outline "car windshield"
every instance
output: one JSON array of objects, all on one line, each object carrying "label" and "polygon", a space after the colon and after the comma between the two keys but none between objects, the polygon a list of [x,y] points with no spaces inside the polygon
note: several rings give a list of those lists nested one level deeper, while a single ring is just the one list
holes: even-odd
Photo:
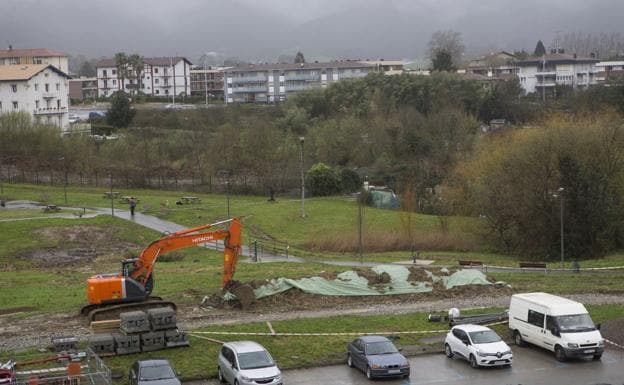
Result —
[{"label": "car windshield", "polygon": [[381,341],[379,342],[367,343],[365,347],[366,355],[372,355],[391,354],[399,352],[394,345],[389,341]]},{"label": "car windshield", "polygon": [[469,333],[471,339],[474,344],[482,344],[493,343],[501,341],[501,339],[494,331],[490,330],[485,330],[483,331],[477,331]]},{"label": "car windshield", "polygon": [[150,366],[142,367],[140,371],[140,380],[145,381],[159,380],[175,378],[176,376],[174,372],[170,366],[164,364],[157,366]]},{"label": "car windshield", "polygon": [[255,352],[251,352],[243,353],[238,354],[238,360],[240,365],[240,369],[254,369],[275,366],[274,362],[270,356],[266,351],[259,351]]},{"label": "car windshield", "polygon": [[555,317],[557,325],[558,325],[560,332],[568,333],[579,332],[591,331],[595,330],[595,326],[593,322],[588,314],[579,314],[575,315],[571,315],[559,316]]}]

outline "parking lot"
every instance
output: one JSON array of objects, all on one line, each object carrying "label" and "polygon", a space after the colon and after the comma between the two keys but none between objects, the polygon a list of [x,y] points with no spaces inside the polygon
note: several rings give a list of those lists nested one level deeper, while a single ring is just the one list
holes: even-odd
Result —
[{"label": "parking lot", "polygon": [[[576,360],[563,363],[556,361],[552,353],[533,347],[520,348],[512,345],[514,353],[514,365],[510,368],[492,368],[472,369],[467,362],[457,358],[449,359],[442,354],[423,355],[410,358],[411,368],[411,379],[375,380],[374,383],[389,385],[421,385],[430,384],[443,385],[460,384],[483,385],[517,384],[530,385],[576,385],[603,384],[620,385],[624,384],[624,351],[607,350],[600,361],[584,360]],[[349,368],[345,364],[316,368],[284,371],[284,383],[290,385],[315,385],[319,384],[352,385],[369,383],[363,372]],[[197,384],[214,385],[220,383],[216,380],[197,382]]]}]

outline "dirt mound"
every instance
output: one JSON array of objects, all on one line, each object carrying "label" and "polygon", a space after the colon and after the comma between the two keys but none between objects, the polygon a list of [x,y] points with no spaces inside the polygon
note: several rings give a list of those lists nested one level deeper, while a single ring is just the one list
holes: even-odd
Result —
[{"label": "dirt mound", "polygon": [[389,274],[385,272],[379,274],[369,268],[355,268],[354,270],[359,276],[368,279],[368,286],[371,287],[378,285],[383,285],[391,283],[391,278]]},{"label": "dirt mound", "polygon": [[45,240],[50,246],[43,249],[30,251],[17,256],[17,258],[29,260],[40,266],[48,267],[53,266],[62,266],[70,264],[86,264],[98,257],[113,254],[122,254],[137,246],[129,242],[120,241],[117,233],[120,229],[113,227],[89,226],[67,226],[63,227],[46,228],[34,231],[34,237]]},{"label": "dirt mound", "polygon": [[618,319],[612,320],[602,323],[600,331],[603,337],[613,342],[624,346],[624,318],[620,318]]},{"label": "dirt mound", "polygon": [[413,282],[429,282],[433,280],[431,278],[424,269],[416,267],[409,267],[410,274],[409,275],[407,279],[408,281]]}]

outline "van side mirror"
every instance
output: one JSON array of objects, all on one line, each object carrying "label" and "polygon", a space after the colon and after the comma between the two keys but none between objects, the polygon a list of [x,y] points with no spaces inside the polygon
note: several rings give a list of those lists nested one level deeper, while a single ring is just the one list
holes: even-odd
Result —
[{"label": "van side mirror", "polygon": [[559,331],[557,327],[552,327],[551,330],[550,329],[552,335],[559,337],[560,335]]}]

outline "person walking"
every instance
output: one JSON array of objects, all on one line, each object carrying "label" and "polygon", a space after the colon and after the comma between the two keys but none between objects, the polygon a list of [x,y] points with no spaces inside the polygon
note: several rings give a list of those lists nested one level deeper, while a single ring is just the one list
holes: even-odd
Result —
[{"label": "person walking", "polygon": [[131,197],[129,201],[130,210],[131,216],[134,216],[135,212],[136,203],[136,199],[133,197]]}]

